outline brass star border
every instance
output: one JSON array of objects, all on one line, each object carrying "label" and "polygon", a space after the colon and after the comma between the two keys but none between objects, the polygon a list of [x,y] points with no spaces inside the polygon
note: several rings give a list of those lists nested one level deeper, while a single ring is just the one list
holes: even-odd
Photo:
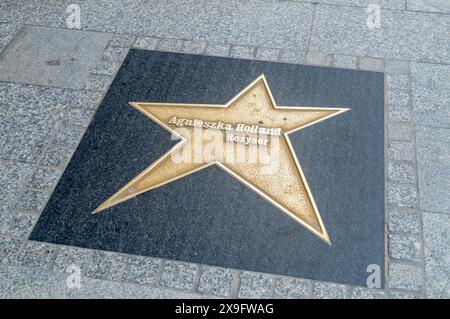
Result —
[{"label": "brass star border", "polygon": [[[266,77],[262,74],[234,97],[226,105],[212,104],[154,103],[144,102],[130,102],[130,105],[179,138],[180,142],[175,145],[161,157],[100,205],[93,213],[97,213],[108,208],[186,176],[212,165],[216,165],[261,196],[327,243],[331,245],[331,241],[289,138],[289,134],[347,111],[347,108],[333,108],[277,106],[271,92]],[[184,163],[174,162],[171,156],[182,149],[192,152],[193,157],[200,155],[195,152],[196,147],[188,147],[188,140],[176,130],[176,125],[168,123],[174,117],[184,119],[200,119],[204,121],[231,123],[234,127],[238,124],[257,125],[269,128],[281,128],[280,136],[268,136],[270,145],[274,138],[278,138],[280,152],[276,154],[269,154],[269,164],[276,158],[279,162],[279,168],[275,174],[261,174],[261,170],[267,163],[255,163],[247,161],[236,163],[230,163],[219,158],[208,161],[201,160]],[[230,148],[233,143],[224,143],[224,152],[233,152]],[[194,134],[194,127],[182,127],[190,133]],[[204,147],[207,141],[201,140]]]}]

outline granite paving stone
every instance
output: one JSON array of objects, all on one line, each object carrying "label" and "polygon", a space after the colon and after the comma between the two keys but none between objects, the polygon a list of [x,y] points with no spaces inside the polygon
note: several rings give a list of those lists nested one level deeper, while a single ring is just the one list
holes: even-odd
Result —
[{"label": "granite paving stone", "polygon": [[70,247],[62,247],[57,254],[53,267],[53,271],[59,273],[64,273],[68,275],[73,272],[72,267],[78,267],[80,274],[86,273],[89,269],[90,264],[92,256],[92,251],[89,250]]},{"label": "granite paving stone", "polygon": [[231,49],[230,56],[234,58],[248,59],[252,59],[254,57],[254,53],[255,51],[253,47],[247,46],[231,46]]},{"label": "granite paving stone", "polygon": [[274,298],[287,299],[300,299],[309,298],[311,293],[312,284],[310,281],[302,279],[282,277],[275,278]]},{"label": "granite paving stone", "polygon": [[447,27],[450,21],[450,16],[438,14],[420,13],[409,11],[399,11],[381,10],[381,27],[372,29],[367,27],[367,8],[324,5],[317,5],[311,42],[311,51],[333,54],[340,54],[356,56],[364,56],[402,60],[439,62],[446,63],[450,62],[450,43],[447,36],[448,32]]},{"label": "granite paving stone", "polygon": [[389,60],[385,60],[387,61],[384,61],[384,71],[388,74],[392,75],[392,74],[396,75],[399,74],[406,75],[408,74],[410,69],[410,65],[408,61]]},{"label": "granite paving stone", "polygon": [[346,6],[358,6],[367,8],[371,4],[378,5],[382,8],[390,9],[403,10],[405,9],[405,0],[292,0],[294,1],[305,2],[325,4],[330,4]]},{"label": "granite paving stone", "polygon": [[34,211],[40,211],[44,206],[49,196],[48,191],[37,190],[33,189],[26,189],[20,196],[19,200],[17,202],[16,207],[21,210]]},{"label": "granite paving stone", "polygon": [[17,255],[20,248],[22,244],[22,241],[18,239],[14,239],[6,237],[0,236],[0,265],[10,265],[13,261],[14,259]]},{"label": "granite paving stone", "polygon": [[125,262],[125,257],[122,255],[98,251],[94,251],[93,253],[86,272],[86,276],[92,278],[101,279],[114,280],[118,281],[121,277],[123,270]]},{"label": "granite paving stone", "polygon": [[111,77],[106,75],[96,74],[90,74],[85,84],[84,89],[89,90],[99,91],[102,92],[106,91],[109,86],[111,79]]},{"label": "granite paving stone", "polygon": [[281,57],[282,61],[287,63],[302,64],[306,63],[306,54],[304,51],[294,50],[282,50]]},{"label": "granite paving stone", "polygon": [[0,231],[1,233],[6,235],[19,237],[23,237],[28,236],[32,229],[38,217],[37,217],[35,213],[25,212],[20,212],[10,211],[0,215],[0,224],[1,222]]},{"label": "granite paving stone", "polygon": [[335,54],[333,57],[333,66],[341,68],[354,69],[356,69],[358,60],[357,57],[342,55]]},{"label": "granite paving stone", "polygon": [[421,251],[421,244],[416,236],[408,235],[389,235],[389,254],[391,258],[403,260],[407,260],[416,262],[420,262],[422,256]]},{"label": "granite paving stone", "polygon": [[0,162],[0,212],[6,211],[13,207],[15,203],[19,198],[20,194],[23,192],[25,184],[29,179],[32,175],[33,171],[33,165],[27,163],[13,162]]},{"label": "granite paving stone", "polygon": [[158,50],[162,51],[171,52],[180,52],[183,46],[183,41],[180,39],[168,38],[164,38],[160,40],[158,44]]},{"label": "granite paving stone", "polygon": [[[413,127],[411,123],[399,122],[389,122],[388,125],[388,137],[391,141],[391,146],[393,141],[411,141],[412,139],[413,131]],[[412,149],[410,153],[411,155],[409,158],[412,158]],[[394,147],[399,145],[397,144],[398,145],[394,145]],[[404,145],[405,144],[400,144],[400,145]],[[392,146],[390,147],[393,148]]]},{"label": "granite paving stone", "polygon": [[133,48],[147,50],[153,50],[157,47],[160,40],[159,38],[151,37],[138,37],[135,41],[133,45]]},{"label": "granite paving stone", "polygon": [[406,0],[406,5],[408,10],[418,11],[429,12],[434,12],[450,14],[450,2],[446,0]]},{"label": "granite paving stone", "polygon": [[273,298],[274,282],[275,276],[268,274],[256,273],[244,271],[240,275],[240,285],[238,295],[238,297],[243,298],[259,299],[262,298]]},{"label": "granite paving stone", "polygon": [[322,299],[344,299],[345,297],[345,286],[343,285],[331,283],[319,282],[315,282],[313,288],[313,298]]},{"label": "granite paving stone", "polygon": [[209,44],[208,42],[205,53],[206,55],[217,56],[227,57],[229,55],[230,49],[230,45],[226,44]]},{"label": "granite paving stone", "polygon": [[418,266],[404,263],[391,262],[389,266],[389,287],[391,288],[404,290],[419,291],[422,287],[422,279],[423,273],[422,269]]},{"label": "granite paving stone", "polygon": [[450,271],[450,237],[449,233],[450,225],[450,215],[437,213],[424,212],[423,215],[424,240],[425,244],[425,264],[426,274],[427,296],[433,298],[450,298],[450,279],[449,275]]},{"label": "granite paving stone", "polygon": [[193,40],[229,44],[282,48],[294,48],[306,50],[308,44],[313,12],[313,5],[301,3],[270,1],[246,1],[232,0],[225,2],[219,0],[173,1],[146,1],[140,0],[127,3],[127,8],[123,13],[118,24],[117,32],[130,33],[145,36],[151,36]]},{"label": "granite paving stone", "polygon": [[109,75],[114,75],[119,67],[120,66],[120,62],[109,60],[101,60],[98,64],[94,66],[92,70],[91,69],[92,74]]},{"label": "granite paving stone", "polygon": [[56,147],[47,148],[42,158],[39,163],[40,165],[45,166],[57,166],[55,167],[61,166],[68,162],[73,152],[72,150],[66,148],[60,147],[58,147],[54,146]]},{"label": "granite paving stone", "polygon": [[359,69],[364,70],[380,72],[384,72],[384,67],[385,65],[384,60],[375,58],[367,57],[361,57],[359,61]]},{"label": "granite paving stone", "polygon": [[221,296],[225,297],[230,296],[232,288],[233,282],[233,271],[229,269],[226,269],[214,267],[204,266],[201,270],[200,280],[197,288],[199,292],[212,295]]},{"label": "granite paving stone", "polygon": [[128,48],[126,47],[125,47],[108,46],[104,52],[103,53],[103,59],[107,60],[116,61],[120,62],[121,61],[125,58],[128,52]]},{"label": "granite paving stone", "polygon": [[448,214],[450,213],[450,187],[449,178],[450,180],[450,129],[416,126],[416,136],[417,158],[420,205],[422,210],[441,212]]},{"label": "granite paving stone", "polygon": [[405,233],[418,234],[420,230],[418,215],[415,210],[411,209],[406,209],[393,208],[389,213],[388,224],[388,228],[391,233]]},{"label": "granite paving stone", "polygon": [[38,168],[32,177],[29,183],[29,186],[33,188],[42,189],[48,189],[52,187],[58,179],[58,178],[60,174],[60,170],[57,169],[44,167],[45,168]]},{"label": "granite paving stone", "polygon": [[[0,58],[0,80],[48,86],[53,86],[71,88],[82,88],[89,70],[99,60],[109,38],[108,34],[33,26],[26,26],[20,31],[15,40],[2,54]],[[43,46],[42,42],[48,44]]]},{"label": "granite paving stone", "polygon": [[450,82],[447,77],[450,73],[450,65],[419,63],[411,63],[411,70],[412,102],[414,113],[414,120],[417,125],[424,125],[444,127],[450,128],[450,108],[448,107],[450,103]]},{"label": "granite paving stone", "polygon": [[388,161],[388,179],[393,182],[408,183],[414,183],[416,180],[416,168],[414,164],[410,162],[394,161]]},{"label": "granite paving stone", "polygon": [[207,43],[203,41],[197,41],[187,40],[189,41],[184,41],[182,47],[182,51],[186,53],[197,54],[202,54],[204,53],[206,49]]},{"label": "granite paving stone", "polygon": [[60,146],[72,147],[76,147],[76,146],[80,140],[84,132],[84,130],[80,128],[72,127],[60,127],[58,131],[52,140],[53,144]]},{"label": "granite paving stone", "polygon": [[[412,143],[410,142],[394,141],[390,141],[388,144],[388,159],[396,161],[413,161],[414,159],[414,147]],[[407,135],[405,134],[405,139]]]},{"label": "granite paving stone", "polygon": [[384,290],[378,289],[369,288],[357,287],[352,290],[351,295],[351,299],[386,299],[386,295]]},{"label": "granite paving stone", "polygon": [[27,242],[24,247],[20,250],[15,263],[19,266],[23,266],[35,268],[46,269],[49,267],[50,263],[56,252],[55,246],[50,245],[42,243],[34,242]]},{"label": "granite paving stone", "polygon": [[133,43],[136,37],[130,34],[115,34],[112,39],[109,43],[109,46],[126,47],[130,47]]},{"label": "granite paving stone", "polygon": [[332,55],[322,53],[318,53],[308,52],[306,59],[306,61],[308,64],[325,66],[330,66],[332,63],[333,59]]},{"label": "granite paving stone", "polygon": [[406,184],[388,183],[387,188],[387,203],[392,206],[412,207],[410,208],[416,207],[417,201],[417,190],[415,185],[410,184]]},{"label": "granite paving stone", "polygon": [[280,51],[279,49],[267,48],[258,48],[256,54],[256,59],[261,60],[273,61],[277,61]]},{"label": "granite paving stone", "polygon": [[153,284],[157,283],[158,277],[161,272],[161,260],[153,258],[131,256],[128,259],[127,265],[123,277],[123,281],[133,282],[143,284]]},{"label": "granite paving stone", "polygon": [[160,284],[165,287],[180,289],[189,290],[193,288],[194,284],[195,277],[198,270],[198,266],[194,264],[184,263],[174,261],[166,262],[163,268],[160,281]]}]

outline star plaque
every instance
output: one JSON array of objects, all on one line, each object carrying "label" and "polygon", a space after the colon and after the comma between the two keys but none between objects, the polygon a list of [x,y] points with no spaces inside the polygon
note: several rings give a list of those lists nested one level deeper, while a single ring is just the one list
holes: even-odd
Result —
[{"label": "star plaque", "polygon": [[126,58],[101,103],[30,236],[31,240],[229,268],[365,286],[370,265],[378,265],[382,277],[384,271],[384,77],[382,73],[152,51],[131,50]]}]

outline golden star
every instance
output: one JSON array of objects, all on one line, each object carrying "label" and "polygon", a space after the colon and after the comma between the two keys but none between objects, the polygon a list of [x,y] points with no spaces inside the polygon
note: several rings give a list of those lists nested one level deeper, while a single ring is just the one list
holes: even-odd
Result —
[{"label": "golden star", "polygon": [[[285,107],[276,106],[265,76],[261,75],[226,104],[222,105],[188,104],[131,102],[132,106],[166,129],[181,140],[160,158],[99,206],[93,213],[96,213],[148,191],[169,183],[214,164],[233,176],[327,243],[332,244],[290,141],[288,134],[346,111],[345,108]],[[257,158],[250,156],[255,149],[259,151]],[[204,135],[198,137],[199,130]]]}]

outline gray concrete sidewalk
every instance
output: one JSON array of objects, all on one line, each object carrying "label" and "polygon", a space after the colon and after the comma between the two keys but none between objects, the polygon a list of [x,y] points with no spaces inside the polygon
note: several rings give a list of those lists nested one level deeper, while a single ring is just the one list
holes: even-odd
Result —
[{"label": "gray concrete sidewalk", "polygon": [[[111,1],[3,0],[0,4],[0,134],[0,297],[63,297],[196,298],[200,297],[283,298],[450,298],[450,2],[445,0],[323,0],[311,1],[231,0],[149,1],[139,0]],[[131,47],[137,48],[306,64],[386,72],[387,87],[386,164],[387,279],[385,290],[373,289],[193,264],[33,242],[26,240],[120,65]],[[71,264],[79,265],[82,277],[80,289],[68,287],[66,269]],[[381,5],[380,27],[369,28],[367,24],[369,3]],[[67,10],[72,3],[80,8],[80,30],[71,28],[73,11]]]}]

